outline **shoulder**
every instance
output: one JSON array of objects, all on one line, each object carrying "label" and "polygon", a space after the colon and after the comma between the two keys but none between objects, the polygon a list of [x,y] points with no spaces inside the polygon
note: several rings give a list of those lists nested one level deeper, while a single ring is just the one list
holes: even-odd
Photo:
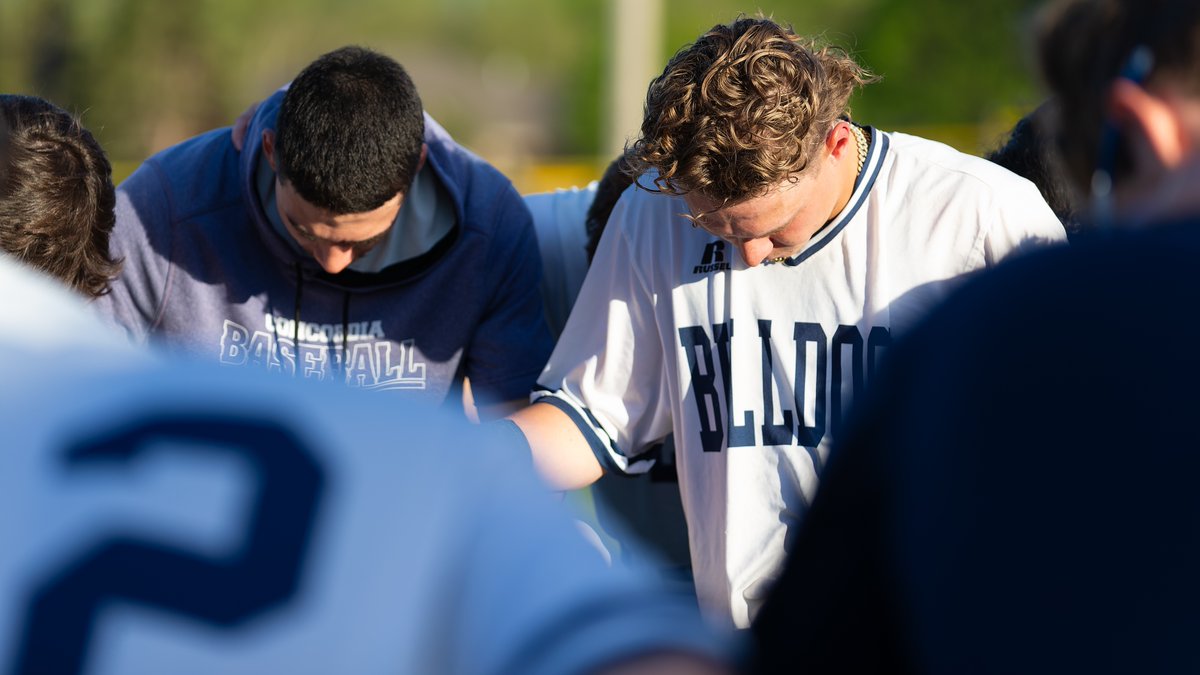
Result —
[{"label": "shoulder", "polygon": [[610,219],[611,226],[616,226],[630,238],[640,240],[648,238],[671,240],[675,238],[672,234],[680,232],[681,227],[688,231],[694,229],[688,217],[689,209],[683,198],[657,191],[654,184],[656,174],[652,171],[638,177],[621,195]]},{"label": "shoulder", "polygon": [[1040,201],[1040,194],[1031,182],[988,160],[962,152],[943,143],[898,132],[888,132],[892,169],[896,179],[906,186],[915,184],[939,194],[961,193],[960,198],[992,198],[998,195],[1036,195]]},{"label": "shoulder", "polygon": [[487,162],[453,140],[445,130],[427,114],[425,118],[425,141],[428,148],[428,161],[443,186],[455,202],[464,225],[469,229],[493,227],[512,219],[514,213],[522,216],[526,226],[529,216],[524,203],[509,178]]},{"label": "shoulder", "polygon": [[532,216],[535,228],[540,238],[545,233],[553,233],[577,227],[582,230],[586,219],[587,212],[596,194],[597,183],[594,181],[585,187],[574,187],[524,195],[523,199]]},{"label": "shoulder", "polygon": [[1034,183],[988,160],[963,153],[944,144],[904,134],[888,133],[891,147],[884,164],[884,179],[877,184],[877,203],[890,217],[905,219],[916,232],[936,233],[954,243],[951,249],[971,252],[968,269],[987,264],[1029,244],[1058,242],[1065,239],[1065,231]]},{"label": "shoulder", "polygon": [[119,191],[137,203],[143,204],[147,201],[162,200],[161,206],[169,209],[172,220],[180,220],[240,204],[242,200],[239,154],[233,146],[228,128],[219,128],[200,135],[164,150],[150,157],[131,177],[121,184]]},{"label": "shoulder", "polygon": [[657,267],[665,260],[675,260],[682,256],[691,256],[696,251],[703,248],[715,238],[695,227],[690,217],[690,209],[682,197],[654,191],[653,172],[641,176],[623,192],[610,218],[609,229],[614,229],[628,240],[629,245],[645,263]]},{"label": "shoulder", "polygon": [[651,288],[669,287],[680,282],[682,276],[709,257],[709,263],[719,257],[725,262],[724,253],[706,250],[716,238],[694,227],[688,217],[689,209],[682,198],[653,190],[653,174],[647,174],[640,177],[622,193],[609,218],[591,268],[614,265],[613,273],[622,274],[625,267],[635,272]]},{"label": "shoulder", "polygon": [[586,220],[587,212],[595,196],[597,182],[593,182],[584,188],[575,187],[525,195],[523,200],[530,213],[545,267],[558,263],[565,267],[580,266],[587,268],[586,249],[587,239]]},{"label": "shoulder", "polygon": [[[0,418],[17,421],[13,446],[24,450],[0,457],[14,490],[0,491],[9,531],[26,543],[0,571],[4,611],[19,618],[24,599],[52,589],[78,601],[36,612],[47,620],[29,624],[30,657],[40,673],[87,648],[62,638],[61,623],[98,610],[92,601],[110,587],[133,588],[129,606],[149,618],[135,622],[99,621],[93,651],[103,650],[106,672],[175,672],[181,652],[190,655],[185,672],[277,672],[309,670],[313,664],[352,664],[359,671],[384,663],[397,672],[439,672],[470,648],[479,672],[498,672],[518,662],[524,672],[590,672],[610,659],[632,657],[650,647],[717,655],[719,638],[706,632],[693,608],[649,585],[649,576],[608,569],[548,496],[517,441],[424,407],[400,405],[377,394],[260,377],[203,364],[172,363],[107,372],[99,365],[29,378],[29,386],[0,389]],[[155,580],[187,579],[188,593],[160,592],[172,583],[144,585],[147,570]],[[100,463],[105,470],[66,481],[62,474]],[[307,645],[302,666],[289,651],[272,648],[282,644]],[[113,549],[121,552],[119,580],[108,563]],[[377,451],[396,444],[395,429],[404,430],[399,453]],[[123,460],[153,453],[151,468]],[[539,611],[514,614],[511,607],[524,601]],[[61,391],[105,392],[103,396],[62,396]],[[88,583],[65,585],[77,569]],[[133,651],[112,648],[132,641],[141,647]],[[578,648],[601,640],[605,650]],[[378,640],[369,628],[389,626]],[[614,621],[631,629],[613,632]],[[432,625],[439,639],[426,640]],[[33,576],[13,571],[45,570]]]},{"label": "shoulder", "polygon": [[0,254],[0,285],[5,291],[0,297],[0,355],[14,362],[24,360],[30,352],[64,349],[95,349],[132,354],[135,350],[119,333],[103,323],[79,297],[63,288],[60,283],[5,256]]}]

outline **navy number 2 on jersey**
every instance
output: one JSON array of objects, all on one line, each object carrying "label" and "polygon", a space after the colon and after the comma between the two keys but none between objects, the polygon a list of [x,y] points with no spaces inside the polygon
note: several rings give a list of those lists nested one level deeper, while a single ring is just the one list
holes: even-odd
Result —
[{"label": "navy number 2 on jersey", "polygon": [[109,601],[122,601],[184,615],[215,626],[234,627],[286,602],[295,592],[300,579],[325,480],[322,469],[306,445],[282,421],[187,413],[147,417],[106,435],[79,440],[62,455],[65,469],[72,473],[107,462],[126,466],[151,452],[173,452],[182,444],[208,452],[232,452],[252,465],[257,491],[241,543],[227,558],[218,559],[117,533],[54,569],[31,595],[12,673],[16,675],[39,673],[78,673],[83,670],[100,608]]}]

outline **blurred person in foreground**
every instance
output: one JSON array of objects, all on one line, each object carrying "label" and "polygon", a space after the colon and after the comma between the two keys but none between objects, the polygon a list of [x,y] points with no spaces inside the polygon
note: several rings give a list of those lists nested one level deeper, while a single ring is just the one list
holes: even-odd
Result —
[{"label": "blurred person in foreground", "polygon": [[1200,289],[1200,5],[1192,0],[1069,0],[1051,5],[1043,16],[1038,42],[1043,74],[1059,104],[1056,135],[1074,185],[1094,201],[1086,228],[1102,228],[1065,247],[1020,258],[974,280],[892,350],[879,381],[835,452],[785,574],[754,628],[761,656],[754,672],[790,672],[798,656],[815,672],[960,673],[1175,673],[1200,671],[1195,637],[1200,631],[1200,502],[1195,485],[1200,469],[1200,359],[1193,344],[1200,335],[1200,319],[1193,309]]},{"label": "blurred person in foreground", "polygon": [[5,434],[0,465],[0,671],[17,675],[52,673],[547,673],[668,673],[714,675],[725,672],[729,641],[705,628],[694,606],[657,587],[650,575],[609,568],[575,530],[502,428],[471,426],[422,405],[314,383],[283,381],[246,370],[154,357],[129,343],[58,285],[0,254],[0,418]]},{"label": "blurred person in foreground", "polygon": [[101,146],[77,118],[44,99],[28,95],[0,94],[0,251],[55,278],[87,298],[105,295],[121,264],[109,254],[109,238],[114,226],[114,191],[111,166]]},{"label": "blurred person in foreground", "polygon": [[124,272],[98,306],[139,340],[155,339],[225,365],[249,367],[290,377],[329,380],[433,402],[452,401],[462,378],[469,378],[482,416],[493,417],[522,405],[551,348],[538,293],[540,266],[529,212],[507,178],[460,146],[424,112],[414,84],[401,65],[383,54],[348,46],[317,58],[285,89],[262,102],[247,127],[245,152],[235,148],[228,129],[216,129],[150,157],[119,189],[113,251],[126,259]]},{"label": "blurred person in foreground", "polygon": [[672,432],[699,602],[716,620],[747,627],[773,583],[816,488],[830,438],[841,434],[842,412],[873,378],[876,363],[893,338],[947,293],[964,273],[990,266],[1021,248],[1065,239],[1062,227],[1031,183],[987,161],[927,140],[859,125],[849,118],[849,98],[871,76],[842,50],[820,45],[769,19],[744,18],[715,27],[676,54],[649,87],[641,135],[628,154],[637,180],[615,206],[579,296],[530,406],[511,417],[526,435],[540,470],[556,486],[571,488],[591,483],[607,472],[641,474],[656,463],[647,451]]}]

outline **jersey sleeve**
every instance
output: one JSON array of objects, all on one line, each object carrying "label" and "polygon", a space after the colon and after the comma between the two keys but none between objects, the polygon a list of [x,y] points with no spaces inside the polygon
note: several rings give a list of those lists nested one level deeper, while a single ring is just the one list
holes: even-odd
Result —
[{"label": "jersey sleeve", "polygon": [[986,266],[992,266],[1012,253],[1034,247],[1066,242],[1066,232],[1061,222],[1053,212],[1035,186],[1027,180],[1017,178],[1008,190],[997,194],[998,199],[991,210],[994,218],[984,238],[983,258]]},{"label": "jersey sleeve", "polygon": [[531,218],[522,200],[511,186],[506,186],[498,217],[503,224],[494,237],[492,260],[498,273],[489,277],[495,286],[483,320],[476,329],[466,358],[465,373],[470,380],[477,403],[489,404],[527,397],[545,363],[553,344],[545,319],[540,292],[541,260]]},{"label": "jersey sleeve", "polygon": [[634,245],[623,221],[636,218],[638,197],[632,189],[623,196],[613,212],[568,322],[535,392],[534,400],[554,405],[567,414],[587,440],[604,469],[635,475],[649,471],[656,461],[649,450],[672,430],[662,336],[657,319],[658,305],[665,300],[651,292],[639,259],[655,255]]},{"label": "jersey sleeve", "polygon": [[145,342],[161,315],[170,273],[171,223],[169,197],[158,166],[152,162],[146,162],[121,184],[116,196],[116,222],[110,241],[111,255],[123,260],[122,271],[111,287],[111,292],[94,301],[94,308],[108,320],[123,328],[135,342]]}]

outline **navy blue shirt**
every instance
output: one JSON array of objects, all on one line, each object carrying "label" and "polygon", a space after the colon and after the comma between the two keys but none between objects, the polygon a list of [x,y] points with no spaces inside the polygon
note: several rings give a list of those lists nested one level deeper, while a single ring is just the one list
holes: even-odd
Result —
[{"label": "navy blue shirt", "polygon": [[1200,514],[1200,314],[1200,222],[1186,222],[1143,231],[1081,237],[1077,244],[1015,259],[973,280],[895,348],[831,462],[783,577],[753,630],[761,652],[754,671],[933,673],[1200,672]]}]

